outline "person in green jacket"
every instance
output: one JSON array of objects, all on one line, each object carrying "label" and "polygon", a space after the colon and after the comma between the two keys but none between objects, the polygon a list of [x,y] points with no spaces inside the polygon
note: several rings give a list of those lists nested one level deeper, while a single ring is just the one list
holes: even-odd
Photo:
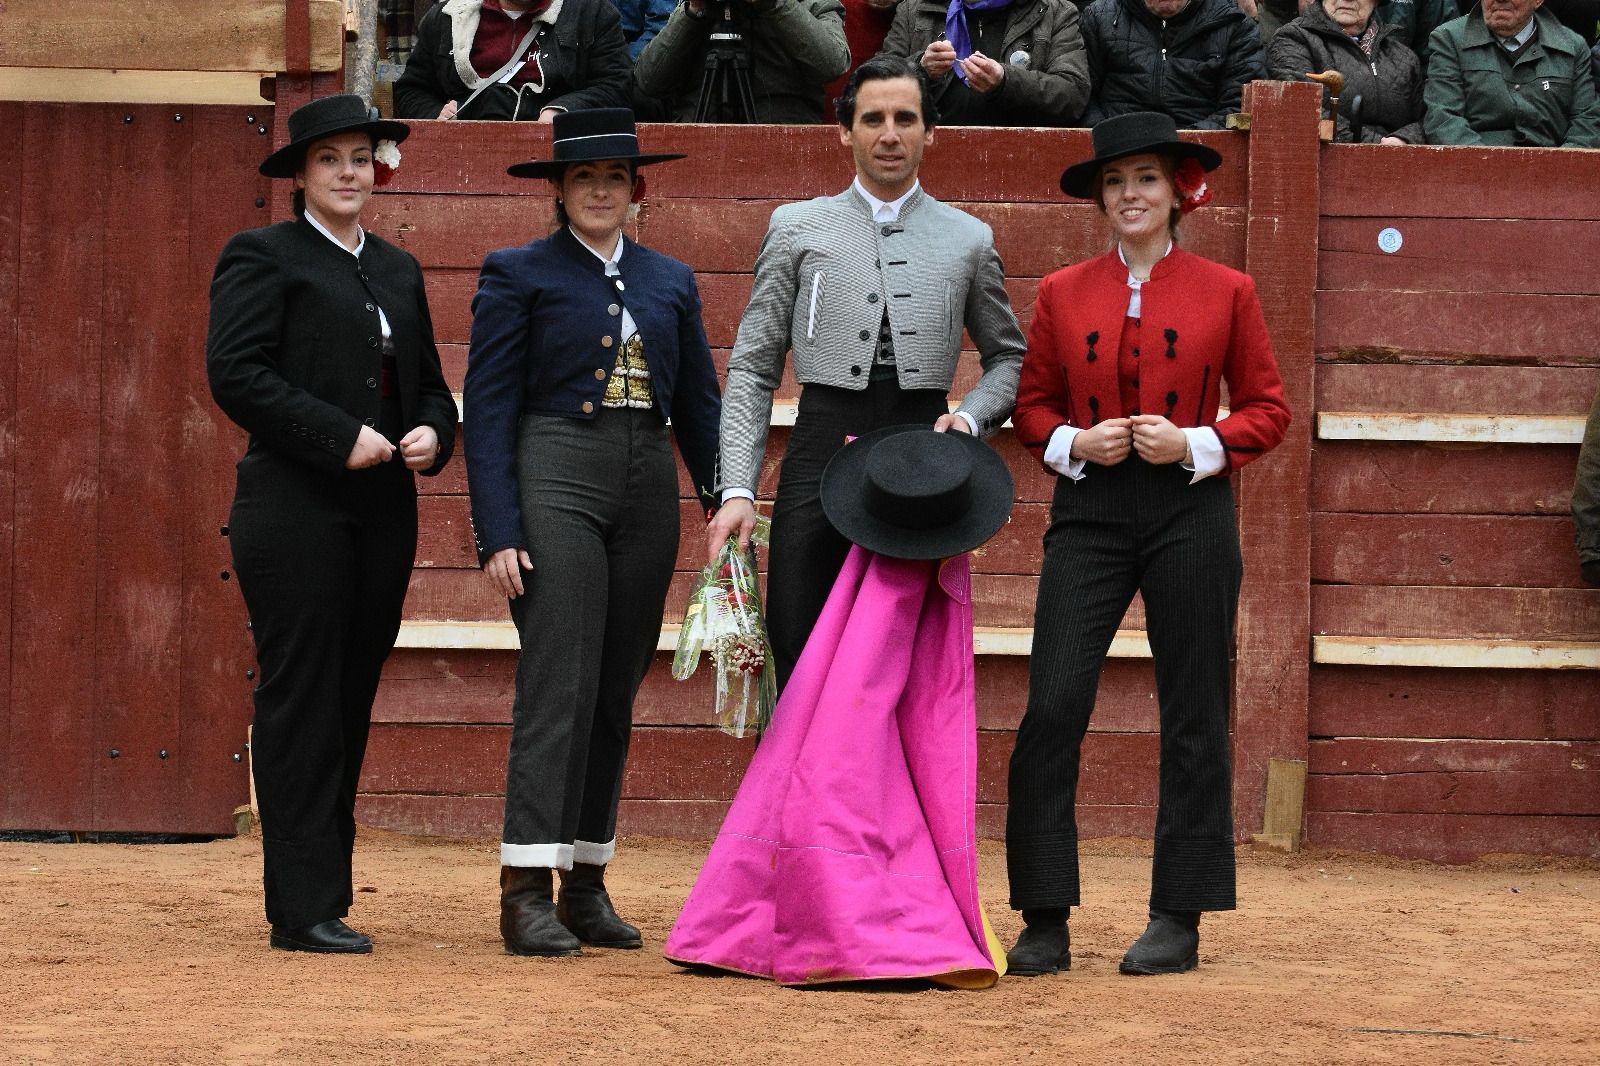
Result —
[{"label": "person in green jacket", "polygon": [[1426,109],[1423,131],[1431,144],[1548,147],[1600,147],[1600,106],[1584,40],[1539,9],[1544,0],[1483,0],[1482,6],[1440,27],[1432,34],[1424,97]]}]

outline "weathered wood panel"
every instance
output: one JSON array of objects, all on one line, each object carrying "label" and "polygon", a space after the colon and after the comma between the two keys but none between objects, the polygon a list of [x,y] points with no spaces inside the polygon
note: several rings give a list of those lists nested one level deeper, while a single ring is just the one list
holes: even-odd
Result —
[{"label": "weathered wood panel", "polygon": [[[1600,293],[1600,261],[1589,251],[1600,245],[1600,220],[1501,218],[1408,218],[1380,216],[1324,218],[1321,224],[1317,282],[1319,289],[1361,291],[1388,290],[1422,290],[1440,292],[1587,294]],[[1392,255],[1378,248],[1378,233],[1397,229],[1404,242]]]},{"label": "weathered wood panel", "polygon": [[1600,819],[1584,816],[1545,816],[1335,812],[1312,810],[1306,816],[1306,843],[1318,847],[1374,851],[1446,863],[1466,863],[1490,854],[1520,854],[1594,856],[1600,853]]},{"label": "weathered wood panel", "polygon": [[1594,368],[1393,364],[1323,362],[1317,366],[1316,399],[1318,411],[1586,415],[1600,379]]},{"label": "weathered wood panel", "polygon": [[1314,741],[1310,746],[1307,804],[1312,810],[1341,812],[1512,815],[1600,815],[1600,744],[1589,742],[1546,742],[1467,740],[1339,739]]},{"label": "weathered wood panel", "polygon": [[[1466,150],[1435,147],[1397,151],[1387,146],[1332,144],[1322,145],[1321,215],[1328,216],[1427,218],[1455,219],[1467,214],[1480,219],[1513,219],[1522,218],[1594,220],[1593,189],[1600,185],[1600,156],[1583,152],[1519,149]],[[1525,177],[1536,172],[1541,178],[1537,198],[1529,196]]]},{"label": "weathered wood panel", "polygon": [[1533,640],[1591,640],[1600,630],[1600,589],[1459,588],[1432,586],[1345,586],[1323,585],[1312,588],[1312,626],[1314,633],[1404,637],[1490,637]]},{"label": "weathered wood panel", "polygon": [[1318,441],[1313,449],[1310,506],[1314,511],[1398,514],[1506,514],[1569,516],[1576,448],[1556,445],[1439,445],[1403,442]]},{"label": "weathered wood panel", "polygon": [[[18,104],[0,103],[0,129],[15,131],[12,136],[0,138],[0,559],[9,560],[15,558],[14,523],[17,451],[16,444],[20,310],[22,305],[20,258],[21,254],[25,109]],[[13,812],[20,780],[20,764],[2,753],[17,751],[17,738],[13,730],[15,702],[12,695],[13,565],[0,565],[0,825],[17,825]]]},{"label": "weathered wood panel", "polygon": [[1583,584],[1573,547],[1574,530],[1571,518],[1550,516],[1469,516],[1412,514],[1380,515],[1316,513],[1312,521],[1312,581],[1326,583],[1376,585],[1422,585],[1581,588]]},{"label": "weathered wood panel", "polygon": [[1317,665],[1311,672],[1309,721],[1312,738],[1357,737],[1388,737],[1600,741],[1600,686],[1590,672],[1518,670],[1487,671]]},{"label": "weathered wood panel", "polygon": [[1485,361],[1513,364],[1593,366],[1597,361],[1591,324],[1600,316],[1600,295],[1562,295],[1498,293],[1488,300],[1483,293],[1394,290],[1320,291],[1316,294],[1316,352],[1340,358],[1416,359],[1454,362]]}]

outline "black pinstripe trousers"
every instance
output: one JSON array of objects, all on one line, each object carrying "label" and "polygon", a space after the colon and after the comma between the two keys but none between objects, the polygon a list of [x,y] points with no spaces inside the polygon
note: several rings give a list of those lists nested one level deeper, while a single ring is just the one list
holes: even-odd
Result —
[{"label": "black pinstripe trousers", "polygon": [[1236,900],[1231,801],[1231,761],[1229,731],[1230,657],[1242,564],[1231,484],[1219,475],[1190,486],[1190,473],[1177,465],[1152,466],[1135,456],[1114,467],[1090,466],[1083,480],[1058,479],[1038,589],[1028,702],[1010,763],[1007,838],[1011,904],[1015,909],[1078,906],[1080,899],[1075,806],[1081,752],[1105,655],[1136,590],[1142,595],[1156,676],[1160,714],[1160,771],[1150,906],[1177,911],[1232,910]]}]

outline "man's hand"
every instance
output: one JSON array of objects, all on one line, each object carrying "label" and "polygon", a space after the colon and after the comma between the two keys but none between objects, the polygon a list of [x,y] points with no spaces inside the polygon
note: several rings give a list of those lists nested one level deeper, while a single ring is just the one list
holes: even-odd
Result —
[{"label": "man's hand", "polygon": [[748,550],[750,537],[755,525],[756,514],[753,501],[744,497],[730,497],[718,509],[707,527],[707,564],[715,562],[723,546],[730,537],[736,537],[739,548]]},{"label": "man's hand", "polygon": [[1145,461],[1155,465],[1176,463],[1186,458],[1189,450],[1187,435],[1166,418],[1158,415],[1136,415],[1131,418],[1133,447]]},{"label": "man's hand", "polygon": [[538,117],[538,122],[547,124],[553,121],[553,117],[563,111],[563,108],[547,107],[541,110]]},{"label": "man's hand", "polygon": [[1126,418],[1104,420],[1091,428],[1078,432],[1073,440],[1070,452],[1071,458],[1084,460],[1102,466],[1114,466],[1125,460],[1131,454],[1133,430],[1131,420]]},{"label": "man's hand", "polygon": [[980,52],[974,52],[965,60],[961,61],[960,66],[970,88],[979,92],[989,92],[998,88],[1004,82],[1005,70],[1004,65]]},{"label": "man's hand", "polygon": [[446,101],[437,116],[438,120],[446,120],[453,119],[457,114],[459,107],[458,102],[453,99]]},{"label": "man's hand", "polygon": [[345,462],[345,468],[353,470],[362,469],[378,465],[389,460],[396,447],[372,427],[363,425],[353,446]]},{"label": "man's hand", "polygon": [[921,58],[921,65],[931,79],[942,78],[956,62],[956,55],[954,47],[948,40],[936,39],[928,45]]},{"label": "man's hand", "polygon": [[531,558],[526,549],[506,548],[495,553],[484,563],[483,570],[497,591],[510,600],[524,594],[522,571],[532,569]]},{"label": "man's hand", "polygon": [[430,468],[437,458],[439,447],[437,431],[431,425],[420,425],[409,432],[400,442],[400,448],[405,465],[413,471],[421,471]]},{"label": "man's hand", "polygon": [[948,413],[938,417],[932,426],[934,430],[940,432],[955,431],[969,434],[973,433],[965,418],[961,417],[954,413]]}]

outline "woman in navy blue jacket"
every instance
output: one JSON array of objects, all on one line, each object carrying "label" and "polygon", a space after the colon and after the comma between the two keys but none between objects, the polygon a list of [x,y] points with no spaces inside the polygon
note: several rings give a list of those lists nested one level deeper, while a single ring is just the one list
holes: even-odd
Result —
[{"label": "woman in navy blue jacket", "polygon": [[[582,944],[638,949],[640,930],[618,917],[604,888],[603,870],[611,858],[634,698],[655,650],[679,541],[678,478],[667,427],[668,418],[698,494],[710,498],[721,399],[690,268],[626,239],[621,232],[641,185],[637,167],[682,155],[640,155],[631,111],[598,108],[555,115],[551,160],[514,164],[510,175],[549,179],[555,187],[558,229],[549,237],[487,256],[473,303],[473,325],[465,388],[466,454],[478,559],[495,588],[507,597],[520,637],[501,850],[501,932],[507,952],[519,955],[574,955]],[[559,905],[554,899],[551,869],[562,871]]]}]

